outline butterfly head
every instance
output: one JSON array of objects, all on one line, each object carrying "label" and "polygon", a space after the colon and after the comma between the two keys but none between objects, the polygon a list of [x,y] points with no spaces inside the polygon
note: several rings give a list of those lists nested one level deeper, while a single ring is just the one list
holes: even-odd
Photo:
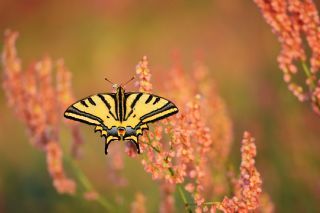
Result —
[{"label": "butterfly head", "polygon": [[120,87],[122,86],[118,84],[113,84],[112,87],[115,91],[116,90]]},{"label": "butterfly head", "polygon": [[134,75],[131,79],[124,83],[118,84],[116,84],[112,82],[106,78],[104,79],[107,81],[112,84],[112,86],[113,90],[118,92],[122,90],[125,90],[123,89],[125,85],[132,81],[134,79],[135,79]]}]

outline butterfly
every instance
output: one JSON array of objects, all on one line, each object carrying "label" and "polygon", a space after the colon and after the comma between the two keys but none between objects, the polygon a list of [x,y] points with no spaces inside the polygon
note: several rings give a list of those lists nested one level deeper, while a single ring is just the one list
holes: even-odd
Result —
[{"label": "butterfly", "polygon": [[[140,153],[138,138],[143,132],[143,130],[149,130],[148,124],[170,116],[178,112],[178,108],[170,101],[157,95],[140,92],[125,92],[125,91],[122,85],[113,84],[114,89],[116,89],[116,93],[101,93],[89,96],[76,102],[67,108],[63,117],[95,126],[95,132],[101,132],[101,137],[105,137],[105,154],[107,155],[109,146],[112,141],[119,140],[117,141],[127,140],[132,142],[136,145],[137,153]],[[107,78],[106,80],[110,82]]]}]

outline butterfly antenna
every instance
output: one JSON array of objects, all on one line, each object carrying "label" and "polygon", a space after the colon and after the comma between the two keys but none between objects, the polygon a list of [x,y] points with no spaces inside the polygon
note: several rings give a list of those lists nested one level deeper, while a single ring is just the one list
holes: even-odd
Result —
[{"label": "butterfly antenna", "polygon": [[122,86],[128,85],[127,84],[129,83],[136,78],[135,77],[134,75],[133,77],[126,82],[124,83],[119,84]]},{"label": "butterfly antenna", "polygon": [[112,84],[113,85],[115,84],[108,79],[106,77],[105,80]]}]

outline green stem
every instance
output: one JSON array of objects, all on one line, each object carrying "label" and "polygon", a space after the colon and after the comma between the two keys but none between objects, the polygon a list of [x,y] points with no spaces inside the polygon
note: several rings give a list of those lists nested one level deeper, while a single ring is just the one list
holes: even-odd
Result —
[{"label": "green stem", "polygon": [[178,183],[177,188],[179,192],[179,194],[184,203],[186,211],[189,213],[192,213],[192,211],[190,207],[190,204],[188,202],[184,192],[182,188],[182,186],[183,185],[179,184]]},{"label": "green stem", "polygon": [[[201,205],[220,205],[220,202],[210,201],[209,202],[205,202]],[[191,203],[188,205],[192,206],[196,206],[198,204],[194,203]]]},{"label": "green stem", "polygon": [[151,143],[143,142],[139,142],[142,143],[149,145],[152,149],[158,153],[160,153],[160,149],[156,147],[154,147]]},{"label": "green stem", "polygon": [[316,88],[316,84],[314,82],[311,78],[311,74],[312,75],[310,70],[307,65],[306,62],[302,61],[302,65],[304,72],[307,77],[311,79],[310,86],[309,86],[311,90],[314,90]]},{"label": "green stem", "polygon": [[[302,62],[302,66],[304,71],[306,75],[311,81],[309,87],[309,88],[311,92],[315,90],[317,86],[316,85],[316,84],[312,78],[312,76],[310,75],[312,75],[310,70],[307,65],[303,60]],[[320,110],[320,105],[319,100],[320,99],[316,98],[312,100],[319,110]]]},{"label": "green stem", "polygon": [[[76,176],[81,184],[85,190],[86,191],[90,192],[91,191],[96,192],[96,191],[89,180],[76,163],[75,161],[68,156],[65,155],[65,158],[69,163],[72,167],[75,172]],[[112,204],[110,203],[105,199],[102,196],[98,195],[98,198],[95,200],[108,212],[113,212],[114,208]]]},{"label": "green stem", "polygon": [[[189,205],[185,194],[181,184],[177,184],[177,188],[179,192],[179,194],[183,202],[187,212],[190,213],[192,213],[192,211]],[[149,141],[149,143],[144,143],[150,146],[158,153],[160,153],[160,150],[152,145],[151,143],[151,139],[148,134],[147,136]],[[171,167],[169,168],[168,169],[171,176],[174,176],[174,170]]]},{"label": "green stem", "polygon": [[310,77],[311,73],[306,64],[303,60],[302,62],[302,66],[305,73],[307,77]]},{"label": "green stem", "polygon": [[[177,184],[177,188],[179,192],[179,194],[185,206],[187,212],[192,213],[192,209],[191,211],[190,206],[188,202],[182,186],[181,184]],[[170,172],[171,176],[174,176],[174,172],[172,168],[168,168],[169,172]]]}]

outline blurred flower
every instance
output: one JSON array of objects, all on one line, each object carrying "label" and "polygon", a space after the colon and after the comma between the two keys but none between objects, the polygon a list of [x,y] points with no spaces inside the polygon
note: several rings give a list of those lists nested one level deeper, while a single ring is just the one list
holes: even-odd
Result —
[{"label": "blurred flower", "polygon": [[97,200],[99,198],[99,194],[97,192],[93,191],[89,191],[89,192],[84,193],[84,197],[85,199],[90,201],[95,200]]},{"label": "blurred flower", "polygon": [[136,67],[136,73],[138,76],[138,81],[136,81],[136,85],[139,89],[142,92],[146,92],[148,93],[152,91],[152,85],[150,82],[151,76],[150,71],[148,67],[148,61],[146,56],[143,56],[143,57]]},{"label": "blurred flower", "polygon": [[[288,89],[301,101],[311,101],[314,111],[320,116],[320,100],[318,95],[319,85],[316,81],[319,81],[320,57],[320,21],[318,12],[315,5],[312,0],[307,0],[303,1],[299,0],[274,0],[270,1],[264,0],[254,0],[254,1],[260,9],[267,23],[271,26],[272,30],[276,35],[281,45],[281,51],[278,57],[279,66],[284,74],[284,80],[288,85]],[[305,72],[305,83],[298,83],[293,81],[293,76],[300,72]],[[311,52],[311,56],[306,55],[310,50]],[[297,66],[297,62],[301,62],[301,66]],[[304,88],[308,86],[308,91]]]},{"label": "blurred flower", "polygon": [[[2,60],[4,71],[3,87],[9,104],[14,110],[16,115],[25,125],[33,145],[45,151],[47,158],[48,171],[53,179],[53,184],[59,193],[65,193],[74,194],[76,186],[74,181],[66,177],[62,164],[62,151],[60,146],[58,145],[60,112],[58,105],[60,104],[58,100],[59,94],[53,86],[52,79],[52,63],[50,57],[45,57],[40,61],[31,65],[26,72],[22,72],[20,59],[17,56],[15,45],[18,33],[7,30],[5,33],[5,38],[4,49],[2,55]],[[59,93],[67,93],[62,88]]]},{"label": "blurred flower", "polygon": [[[124,187],[128,185],[128,180],[123,176],[122,172],[124,168],[124,153],[122,147],[119,143],[115,144],[114,144],[112,148],[112,154],[110,154],[110,160],[109,158],[107,162],[107,166],[106,170],[108,171],[107,175],[110,182],[114,185],[118,187]],[[135,154],[136,153],[136,149],[134,149]]]},{"label": "blurred flower", "polygon": [[175,203],[174,196],[173,194],[175,190],[175,186],[167,183],[163,181],[160,184],[160,197],[161,197],[159,213],[173,213],[175,209]]},{"label": "blurred flower", "polygon": [[[73,97],[71,87],[71,73],[66,69],[62,60],[58,60],[57,64],[56,79],[55,86],[52,79],[53,73],[53,64],[51,59],[46,56],[41,60],[32,64],[24,73],[21,69],[21,64],[20,60],[17,56],[15,43],[19,33],[8,30],[5,33],[4,49],[2,53],[2,61],[4,72],[3,86],[9,106],[14,110],[15,114],[24,124],[28,132],[31,143],[46,154],[47,165],[48,171],[53,180],[53,185],[58,193],[75,195],[76,191],[77,185],[73,179],[68,178],[63,167],[63,152],[59,142],[60,126],[62,116],[64,109],[73,102]],[[74,169],[77,177],[85,190],[84,194],[84,198],[88,200],[97,200],[106,210],[110,211],[112,207],[110,203],[99,196],[79,167],[66,155],[66,159]],[[83,141],[77,125],[67,122],[73,141],[71,149],[71,153],[73,157],[77,157],[79,148]]]},{"label": "blurred flower", "polygon": [[145,200],[146,200],[144,195],[141,193],[136,193],[135,199],[133,203],[131,205],[131,213],[146,213],[145,204]]},{"label": "blurred flower", "polygon": [[259,206],[259,197],[262,192],[262,181],[260,175],[255,166],[256,148],[255,144],[255,140],[249,132],[245,132],[243,136],[242,144],[241,149],[241,155],[240,176],[239,181],[235,182],[235,186],[234,190],[235,192],[235,196],[231,198],[225,197],[221,203],[217,205],[217,208],[227,212],[246,212],[251,211],[255,209]]},{"label": "blurred flower", "polygon": [[[194,63],[193,74],[198,93],[202,94],[201,103],[202,106],[206,106],[201,108],[202,119],[205,119],[210,131],[212,143],[208,154],[208,161],[215,162],[206,168],[207,177],[203,180],[204,192],[207,197],[220,196],[226,193],[228,189],[228,186],[226,176],[226,161],[228,157],[232,143],[233,137],[232,121],[231,120],[224,100],[220,97],[214,81],[210,77],[208,73],[208,69],[200,59]],[[216,175],[208,175],[213,173]],[[192,80],[188,83],[191,84]]]},{"label": "blurred flower", "polygon": [[262,193],[260,197],[260,205],[258,209],[259,212],[264,213],[271,213],[275,211],[274,208],[275,208],[273,203],[272,203],[271,199],[269,195],[265,193]]},{"label": "blurred flower", "polygon": [[56,141],[51,141],[46,145],[47,161],[48,169],[50,174],[53,179],[53,184],[56,189],[59,193],[65,193],[74,194],[76,189],[76,185],[74,181],[66,177],[63,169],[62,162],[62,151],[60,147]]},{"label": "blurred flower", "polygon": [[[56,66],[57,70],[56,77],[56,81],[57,85],[56,88],[57,98],[59,106],[58,105],[59,110],[62,114],[65,109],[72,103],[74,102],[74,97],[72,92],[71,83],[71,73],[65,66],[63,59],[61,59],[57,61]],[[72,135],[73,142],[71,146],[71,150],[72,154],[74,157],[78,157],[81,153],[80,152],[80,148],[83,143],[83,140],[78,127],[78,124],[67,119],[62,120],[66,123],[70,130]]]},{"label": "blurred flower", "polygon": [[[206,77],[206,71],[203,65],[197,64],[193,74],[198,81],[192,80],[178,67],[174,68],[169,79],[171,100],[179,106],[179,113],[163,121],[152,130],[150,130],[141,137],[140,142],[146,154],[143,158],[142,163],[146,171],[152,175],[152,178],[160,181],[162,193],[173,185],[185,184],[185,190],[192,194],[196,207],[195,212],[204,212],[209,211],[205,201],[206,195],[215,196],[221,195],[227,191],[227,176],[224,178],[212,178],[212,170],[220,174],[226,174],[225,163],[228,155],[232,138],[232,127],[231,122],[226,112],[224,103],[217,94],[212,84],[206,84],[202,83]],[[254,158],[256,154],[256,149],[254,144],[254,140],[249,133],[245,133],[243,138],[241,173],[240,179],[236,181],[240,194],[231,199],[225,198],[221,205],[214,206],[210,211],[214,211],[218,208],[227,212],[232,212],[232,209],[245,209],[252,210],[258,207],[258,198],[261,192],[261,186],[262,182],[259,174],[254,165]],[[150,78],[139,77],[140,81],[150,81]],[[145,85],[145,83],[138,82],[137,85]],[[138,77],[143,72],[138,71]],[[140,91],[144,91],[144,88],[140,87]],[[164,137],[163,132],[169,137]],[[168,191],[172,196],[173,191]],[[214,185],[219,184],[220,188]],[[184,82],[182,85],[178,82]],[[202,106],[206,106],[205,110]],[[210,114],[210,122],[208,117]]]}]

